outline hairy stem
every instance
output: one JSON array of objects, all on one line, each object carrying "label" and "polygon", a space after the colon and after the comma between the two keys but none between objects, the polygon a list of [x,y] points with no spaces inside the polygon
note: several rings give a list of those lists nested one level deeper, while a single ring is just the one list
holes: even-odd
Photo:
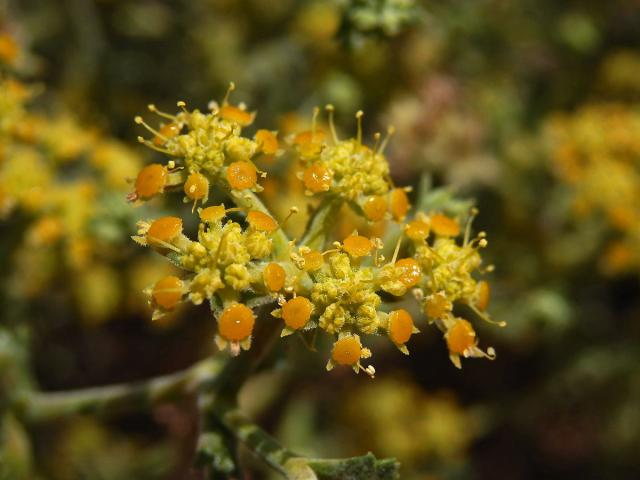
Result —
[{"label": "hairy stem", "polygon": [[142,381],[76,390],[56,392],[44,392],[28,391],[16,399],[15,409],[23,420],[28,423],[36,423],[48,421],[75,414],[89,413],[97,415],[112,415],[126,412],[143,410],[157,404],[174,401],[188,395],[208,390],[213,386],[228,360],[223,357],[209,357],[182,371]]},{"label": "hairy stem", "polygon": [[361,456],[342,459],[320,459],[304,457],[293,452],[281,444],[273,437],[245,417],[236,409],[217,405],[211,413],[236,439],[242,443],[259,458],[282,475],[288,480],[394,480],[398,478],[398,463],[393,459],[383,459],[379,460],[371,453]]}]

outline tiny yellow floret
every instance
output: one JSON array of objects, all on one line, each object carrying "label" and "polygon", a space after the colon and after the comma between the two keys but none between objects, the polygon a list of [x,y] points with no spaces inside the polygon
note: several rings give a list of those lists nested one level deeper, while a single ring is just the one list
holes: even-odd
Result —
[{"label": "tiny yellow floret", "polygon": [[304,327],[310,319],[313,308],[313,306],[309,299],[301,296],[298,296],[287,301],[282,307],[282,317],[286,325],[293,330],[297,330]]},{"label": "tiny yellow floret", "polygon": [[345,336],[337,340],[334,344],[332,352],[332,360],[339,365],[347,365],[352,366],[357,364],[361,358],[362,348],[359,338],[350,334],[349,336]]},{"label": "tiny yellow floret", "polygon": [[412,258],[406,258],[398,260],[395,264],[395,267],[400,269],[402,273],[398,279],[408,288],[412,287],[418,284],[420,280],[422,274],[420,266],[416,260]]},{"label": "tiny yellow floret", "polygon": [[239,190],[249,189],[255,187],[257,183],[257,170],[253,164],[245,161],[232,162],[229,166],[228,165],[226,176],[230,186],[234,189]]},{"label": "tiny yellow floret", "polygon": [[203,221],[212,223],[220,220],[225,217],[226,211],[224,205],[217,205],[215,206],[211,206],[203,209],[199,211],[200,219]]},{"label": "tiny yellow floret", "polygon": [[189,199],[194,200],[200,200],[205,198],[208,196],[209,188],[209,180],[205,176],[200,173],[191,173],[187,179],[184,185],[184,190],[185,194]]},{"label": "tiny yellow floret", "polygon": [[135,192],[139,198],[149,198],[155,195],[162,193],[167,181],[167,168],[160,164],[151,164],[144,167],[138,174],[135,183]]},{"label": "tiny yellow floret", "polygon": [[158,134],[154,137],[153,142],[154,145],[159,147],[164,145],[168,140],[175,137],[179,134],[181,129],[180,125],[173,123],[169,123],[164,125],[159,129]]},{"label": "tiny yellow floret", "polygon": [[405,229],[405,233],[411,240],[418,241],[423,241],[428,237],[430,230],[429,224],[424,221],[420,220],[415,220],[408,223]]},{"label": "tiny yellow floret", "polygon": [[323,165],[319,164],[315,164],[305,169],[303,176],[304,186],[310,191],[314,193],[324,192],[329,190],[333,179],[333,175],[330,169]]},{"label": "tiny yellow floret", "polygon": [[279,264],[271,262],[264,268],[263,275],[264,283],[269,290],[273,292],[278,292],[284,287],[286,279],[286,273],[284,269]]},{"label": "tiny yellow floret", "polygon": [[279,148],[279,143],[277,138],[275,134],[268,130],[264,129],[260,129],[256,132],[255,139],[259,146],[261,151],[265,154],[269,155],[273,155],[277,153]]},{"label": "tiny yellow floret", "polygon": [[372,241],[365,237],[358,235],[351,235],[344,239],[343,243],[343,247],[346,252],[353,257],[361,257],[369,255],[374,246]]},{"label": "tiny yellow floret", "polygon": [[220,116],[224,119],[228,121],[237,123],[241,126],[248,126],[253,122],[254,118],[254,114],[241,109],[235,106],[229,105],[223,105],[220,110]]},{"label": "tiny yellow floret", "polygon": [[322,254],[318,251],[310,251],[302,255],[305,262],[304,265],[304,270],[309,271],[314,271],[320,269],[324,264],[324,258]]},{"label": "tiny yellow floret", "polygon": [[460,226],[457,221],[443,214],[434,214],[430,219],[432,229],[436,235],[444,237],[457,237],[460,233]]},{"label": "tiny yellow floret", "polygon": [[260,231],[269,232],[273,232],[278,228],[278,224],[273,218],[266,214],[262,212],[258,211],[250,211],[247,215],[246,219],[250,226],[254,229]]},{"label": "tiny yellow floret", "polygon": [[490,288],[489,283],[483,280],[478,283],[478,296],[476,304],[477,308],[482,311],[486,310],[488,306],[490,298]]},{"label": "tiny yellow floret", "polygon": [[182,298],[183,290],[183,281],[175,276],[168,276],[159,280],[153,287],[152,294],[153,299],[157,305],[167,310],[173,309]]},{"label": "tiny yellow floret", "polygon": [[367,219],[371,221],[378,221],[383,220],[388,207],[386,197],[379,195],[375,195],[370,197],[364,202],[363,209],[364,213]]},{"label": "tiny yellow floret", "polygon": [[432,319],[440,319],[442,318],[451,311],[451,303],[444,294],[440,293],[441,294],[434,294],[430,296],[425,300],[424,309],[427,316]]},{"label": "tiny yellow floret", "polygon": [[169,243],[182,233],[182,221],[179,217],[168,216],[166,217],[162,217],[154,221],[149,228],[147,232],[147,238],[150,244],[157,243]]},{"label": "tiny yellow floret", "polygon": [[252,310],[243,304],[237,303],[225,308],[218,321],[218,326],[219,334],[228,341],[237,342],[247,339],[252,333],[255,322],[255,316]]},{"label": "tiny yellow floret", "polygon": [[446,335],[446,339],[448,348],[451,353],[461,355],[476,344],[476,334],[471,324],[467,320],[461,319],[457,319],[455,324],[449,329]]},{"label": "tiny yellow floret", "polygon": [[402,221],[405,217],[408,211],[409,207],[409,202],[408,198],[404,189],[396,188],[391,191],[390,196],[389,205],[390,211],[393,217],[397,221]]},{"label": "tiny yellow floret", "polygon": [[398,309],[389,313],[389,323],[388,328],[389,332],[389,336],[396,345],[401,345],[407,342],[410,338],[414,330],[414,324],[411,315],[404,309]]}]

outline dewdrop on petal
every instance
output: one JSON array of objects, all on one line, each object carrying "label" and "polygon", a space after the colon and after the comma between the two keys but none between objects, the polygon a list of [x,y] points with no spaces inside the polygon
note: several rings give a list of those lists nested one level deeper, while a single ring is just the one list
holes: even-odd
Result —
[{"label": "dewdrop on petal", "polygon": [[455,318],[452,325],[448,327],[445,337],[450,354],[450,358],[452,362],[457,368],[461,368],[460,355],[466,358],[477,357],[483,357],[491,360],[495,359],[495,352],[493,348],[488,348],[486,352],[477,347],[477,336],[470,322],[460,318]]},{"label": "dewdrop on petal", "polygon": [[469,349],[476,344],[476,334],[471,324],[467,320],[461,319],[456,319],[452,327],[450,327],[445,335],[449,351],[453,354],[462,355]]},{"label": "dewdrop on petal", "polygon": [[359,338],[355,336],[345,336],[335,342],[332,352],[331,357],[334,362],[339,365],[354,365],[360,360],[362,348]]},{"label": "dewdrop on petal", "polygon": [[[292,142],[297,148],[298,152],[303,159],[315,158],[320,155],[323,147],[323,142],[325,135],[323,130],[319,128],[315,128],[312,130],[301,132],[294,136]],[[314,120],[317,113],[317,109],[314,113]]]}]

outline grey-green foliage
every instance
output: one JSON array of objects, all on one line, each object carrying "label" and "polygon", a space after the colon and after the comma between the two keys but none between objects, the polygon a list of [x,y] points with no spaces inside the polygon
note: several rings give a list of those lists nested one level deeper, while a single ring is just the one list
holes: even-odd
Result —
[{"label": "grey-green foliage", "polygon": [[340,0],[344,12],[343,21],[343,32],[350,40],[355,41],[364,36],[369,35],[395,36],[408,26],[416,22],[423,13],[415,0]]}]

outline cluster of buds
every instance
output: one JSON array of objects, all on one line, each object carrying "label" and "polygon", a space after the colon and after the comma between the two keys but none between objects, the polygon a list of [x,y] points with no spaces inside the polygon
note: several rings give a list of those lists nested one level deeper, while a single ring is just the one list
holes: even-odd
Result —
[{"label": "cluster of buds", "polygon": [[[109,220],[104,220],[106,205],[127,190],[125,178],[138,172],[142,161],[128,146],[102,135],[62,110],[49,115],[37,112],[30,103],[39,92],[39,87],[21,82],[13,76],[8,75],[0,79],[0,220],[20,216],[26,220],[23,238],[13,255],[20,268],[15,268],[10,282],[13,292],[20,296],[40,294],[52,281],[58,267],[74,271],[74,278],[86,278],[98,271],[111,271],[107,260],[109,249],[103,248],[111,242],[97,231],[97,225],[106,225]],[[107,318],[109,313],[101,302],[107,295],[100,298],[94,297],[96,306],[85,310],[100,311],[96,316]],[[77,294],[82,304],[89,295]]]},{"label": "cluster of buds", "polygon": [[[251,137],[242,135],[256,115],[228,102],[229,91],[220,106],[212,101],[208,114],[187,110],[184,102],[177,102],[182,112],[172,115],[149,108],[168,122],[156,129],[136,117],[154,136],[150,141],[141,137],[140,142],[171,157],[166,164],[151,164],[140,171],[129,200],[147,199],[171,189],[184,191],[186,201],[201,202],[197,240],[192,240],[183,233],[183,221],[177,217],[163,217],[139,222],[137,235],[133,237],[140,244],[151,247],[185,271],[184,277],[163,277],[147,289],[156,319],[185,301],[197,304],[208,301],[218,325],[216,344],[236,355],[251,346],[253,331],[258,321],[252,307],[269,303],[278,305],[270,314],[282,322],[281,336],[314,336],[319,329],[335,339],[326,368],[345,366],[374,375],[373,365],[362,365],[373,353],[362,344],[368,335],[385,335],[402,353],[409,354],[407,343],[418,331],[413,316],[419,309],[443,331],[453,363],[460,368],[460,356],[493,358],[493,349],[481,350],[471,323],[454,315],[454,304],[468,305],[477,317],[488,320],[489,285],[472,277],[475,272],[483,272],[479,250],[487,244],[484,233],[470,239],[471,215],[461,243],[455,241],[462,234],[458,219],[436,212],[410,214],[409,189],[396,188],[391,181],[384,149],[392,130],[383,141],[378,133],[373,148],[362,143],[361,111],[357,115],[357,137],[340,141],[333,122],[333,107],[328,105],[330,137],[316,125],[318,110],[314,112],[311,130],[295,133],[280,142],[276,132],[260,129]],[[288,217],[278,222],[255,194],[261,191],[257,161],[261,155],[283,155],[299,166],[297,177],[303,184],[314,212],[301,240],[289,240],[285,230]],[[331,238],[338,208],[347,204],[368,223],[388,225],[386,239],[396,246],[388,260],[383,239],[359,234],[357,230],[338,240]],[[206,206],[213,185],[235,204],[228,209],[224,204]],[[406,298],[419,300],[415,309],[399,307]],[[296,214],[301,206],[291,205],[290,215]]]},{"label": "cluster of buds", "polygon": [[545,132],[554,171],[558,178],[570,188],[573,212],[577,218],[599,217],[618,235],[610,244],[601,260],[603,269],[610,273],[640,269],[640,250],[637,245],[640,240],[640,214],[637,207],[640,202],[640,111],[627,105],[610,103],[585,106],[573,114],[559,114],[552,117],[547,123]]}]

